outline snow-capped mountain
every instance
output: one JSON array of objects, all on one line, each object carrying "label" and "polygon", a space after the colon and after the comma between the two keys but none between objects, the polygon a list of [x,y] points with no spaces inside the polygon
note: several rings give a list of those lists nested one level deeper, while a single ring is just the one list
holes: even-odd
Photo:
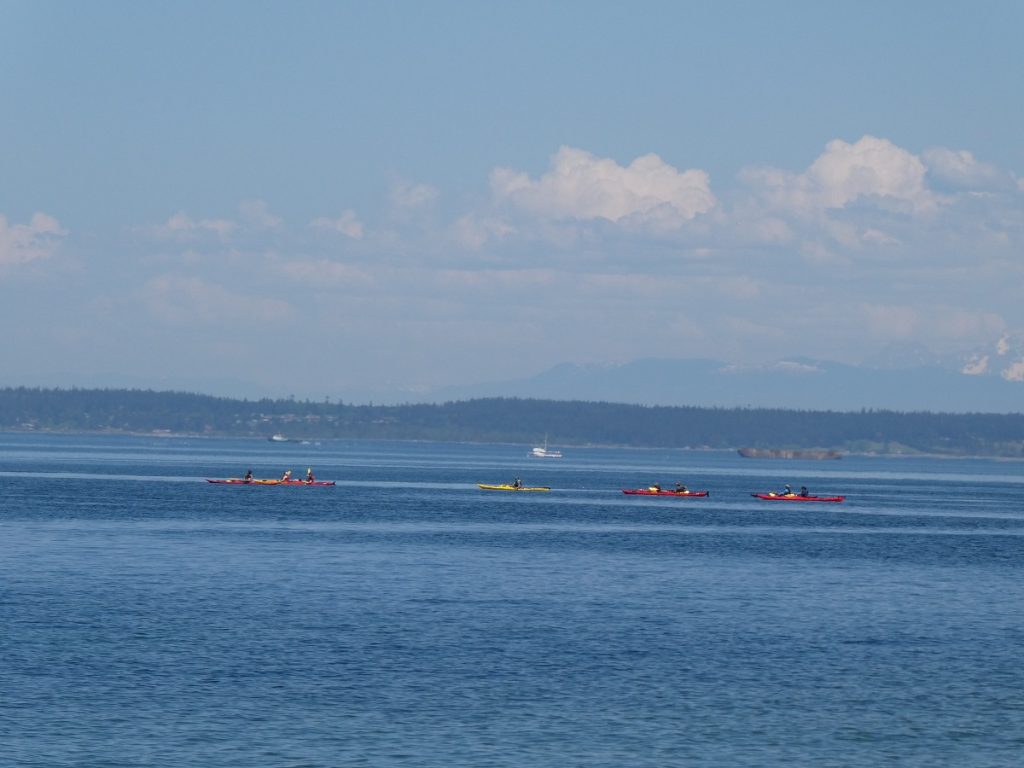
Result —
[{"label": "snow-capped mountain", "polygon": [[1024,333],[1008,333],[999,338],[990,348],[980,350],[968,356],[961,368],[961,373],[972,376],[997,376],[1007,381],[1024,383]]},{"label": "snow-capped mountain", "polygon": [[764,365],[738,365],[703,359],[642,359],[619,365],[591,365],[561,364],[530,378],[448,388],[427,393],[425,399],[436,401],[498,396],[566,400],[583,400],[675,406],[754,407],[811,410],[840,410],[883,409],[903,411],[1024,413],[1024,380],[1021,376],[1021,357],[1012,355],[1010,341],[1005,342],[1006,353],[991,352],[985,371],[997,370],[1000,375],[982,375],[980,357],[973,375],[966,375],[967,362],[948,360],[920,366],[905,358],[886,367],[850,365],[798,357]]}]

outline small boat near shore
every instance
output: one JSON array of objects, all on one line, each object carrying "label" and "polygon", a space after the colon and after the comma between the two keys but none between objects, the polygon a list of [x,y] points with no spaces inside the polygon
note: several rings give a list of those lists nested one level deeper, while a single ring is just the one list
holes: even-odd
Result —
[{"label": "small boat near shore", "polygon": [[686,490],[686,491],[666,489],[668,490],[645,488],[647,489],[623,489],[622,493],[628,495],[659,496],[684,497],[706,497],[710,494],[707,490],[696,491]]},{"label": "small boat near shore", "polygon": [[532,449],[529,456],[537,458],[562,458],[562,453],[557,450],[549,449],[548,446],[547,436],[546,435],[542,446],[537,446]]}]

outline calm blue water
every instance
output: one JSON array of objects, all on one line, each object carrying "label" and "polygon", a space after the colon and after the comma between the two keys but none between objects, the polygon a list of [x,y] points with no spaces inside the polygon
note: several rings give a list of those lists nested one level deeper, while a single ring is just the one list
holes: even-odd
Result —
[{"label": "calm blue water", "polygon": [[[565,460],[527,459],[528,446],[331,442],[306,446],[246,440],[0,435],[0,764],[22,766],[730,766],[1017,766],[1024,750],[1024,464],[977,460],[849,458],[825,463],[750,460],[727,454],[568,448]],[[202,478],[303,471],[309,465],[335,488],[214,487]],[[843,505],[759,503],[748,494],[789,483],[849,496]],[[711,491],[709,499],[626,498],[618,489],[679,480]],[[480,492],[476,482],[506,482],[515,476],[554,488],[549,495]]]}]

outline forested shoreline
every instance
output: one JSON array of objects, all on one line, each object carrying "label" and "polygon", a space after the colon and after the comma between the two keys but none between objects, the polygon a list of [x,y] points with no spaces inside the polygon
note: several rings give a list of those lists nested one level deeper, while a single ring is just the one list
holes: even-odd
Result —
[{"label": "forested shoreline", "polygon": [[586,445],[711,449],[750,447],[789,449],[824,448],[849,452],[908,453],[1024,457],[1024,414],[987,414],[909,413],[875,410],[848,412],[745,408],[665,407],[593,402],[492,398],[443,403],[378,406],[289,399],[238,400],[191,393],[120,389],[53,389],[19,387],[0,389],[0,431],[106,432],[267,437],[280,433],[290,439],[396,439],[537,444],[547,436],[553,446]]}]

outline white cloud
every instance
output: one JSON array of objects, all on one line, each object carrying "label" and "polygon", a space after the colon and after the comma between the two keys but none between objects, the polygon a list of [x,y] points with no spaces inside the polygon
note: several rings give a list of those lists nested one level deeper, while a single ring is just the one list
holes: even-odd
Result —
[{"label": "white cloud", "polygon": [[989,355],[981,355],[973,357],[965,363],[961,371],[964,375],[983,375],[988,371],[989,363]]},{"label": "white cloud", "polygon": [[238,209],[243,219],[251,228],[263,230],[273,230],[281,228],[283,224],[282,218],[270,212],[268,204],[262,200],[245,200],[239,204]]},{"label": "white cloud", "polygon": [[965,188],[978,189],[1004,188],[1010,185],[1011,179],[1009,174],[1001,171],[991,165],[977,161],[971,152],[964,150],[957,151],[941,147],[935,147],[925,151],[922,155],[929,172],[945,182]]},{"label": "white cloud", "polygon": [[0,215],[0,268],[22,265],[40,259],[48,258],[57,247],[58,240],[66,234],[55,217],[42,213],[35,213],[29,223],[10,225],[5,216]]},{"label": "white cloud", "polygon": [[288,318],[292,311],[288,303],[277,299],[244,296],[228,292],[221,287],[196,278],[185,278],[165,275],[153,279],[142,288],[141,297],[151,312],[166,323],[183,326],[217,324],[225,322],[240,326],[261,325],[278,322]]},{"label": "white cloud", "polygon": [[899,245],[899,240],[877,229],[868,229],[861,233],[860,237],[866,243],[874,245]]},{"label": "white cloud", "polygon": [[1024,361],[1016,361],[1001,372],[1001,377],[1007,381],[1024,382]]},{"label": "white cloud", "polygon": [[318,218],[312,221],[310,226],[322,230],[338,232],[347,236],[353,239],[361,239],[364,234],[363,224],[359,220],[355,212],[351,208],[342,212],[340,216],[334,219],[323,217]]},{"label": "white cloud", "polygon": [[1006,321],[996,313],[965,308],[954,305],[935,305],[929,308],[931,317],[927,325],[930,332],[942,338],[966,340],[983,338],[989,339],[1005,331]]},{"label": "white cloud", "polygon": [[700,170],[679,171],[653,154],[643,155],[624,167],[609,159],[598,158],[583,150],[563,146],[552,158],[551,170],[535,180],[524,173],[501,167],[491,173],[491,186],[496,197],[542,218],[591,220],[602,219],[618,223],[634,222],[666,229],[675,229],[715,206],[717,200],[710,190],[708,174]]},{"label": "white cloud", "polygon": [[516,228],[499,219],[491,217],[480,217],[472,215],[467,215],[460,218],[455,225],[455,237],[463,246],[475,250],[481,248],[491,238],[500,239],[507,237],[516,233]]},{"label": "white cloud", "polygon": [[808,240],[800,244],[799,251],[805,263],[825,267],[849,266],[849,259],[834,249],[820,242],[812,240]]},{"label": "white cloud", "polygon": [[873,304],[862,307],[862,311],[865,317],[867,327],[874,336],[886,339],[912,339],[919,325],[919,314],[914,308],[905,306],[891,306]]},{"label": "white cloud", "polygon": [[778,372],[793,375],[819,375],[824,372],[818,365],[788,360],[782,360],[759,364],[731,364],[723,366],[720,371],[727,374],[745,374],[753,372]]},{"label": "white cloud", "polygon": [[776,205],[800,213],[842,208],[854,202],[869,199],[893,203],[919,214],[936,209],[941,199],[926,186],[926,166],[918,157],[886,140],[867,135],[853,144],[837,139],[828,143],[825,150],[803,174],[793,174],[771,168],[751,169],[744,172],[744,178],[762,191],[765,196]]},{"label": "white cloud", "polygon": [[221,238],[225,238],[238,228],[236,223],[225,219],[207,219],[195,220],[180,210],[179,212],[173,215],[162,225],[156,228],[156,232],[158,236],[179,239],[188,239],[206,233],[212,233]]},{"label": "white cloud", "polygon": [[179,211],[153,230],[157,237],[181,241],[192,241],[199,240],[209,235],[214,235],[221,240],[225,240],[244,231],[251,232],[263,232],[282,229],[284,219],[271,213],[266,202],[259,200],[244,200],[238,206],[239,220],[220,218],[194,218],[183,211]]},{"label": "white cloud", "polygon": [[411,209],[420,208],[434,203],[439,198],[439,191],[433,186],[423,183],[399,182],[392,187],[391,194],[392,203],[401,208]]},{"label": "white cloud", "polygon": [[[912,339],[947,350],[998,338],[995,319],[980,316],[981,309],[1020,323],[1020,196],[1014,188],[974,198],[963,188],[938,187],[937,157],[969,179],[972,158],[930,151],[928,163],[885,140],[866,137],[852,143],[837,141],[809,155],[797,174],[767,168],[760,190],[712,188],[704,172],[676,170],[653,155],[622,163],[563,147],[539,173],[497,169],[490,178],[494,196],[452,214],[436,205],[438,190],[424,184],[398,184],[377,199],[379,223],[368,230],[354,210],[321,208],[300,219],[304,231],[287,227],[260,201],[244,203],[225,220],[180,212],[166,221],[161,230],[179,240],[123,267],[117,277],[137,285],[177,268],[202,280],[163,276],[147,284],[144,295],[154,316],[182,331],[230,327],[229,337],[242,337],[245,329],[270,337],[274,328],[333,328],[324,315],[338,316],[338,343],[357,349],[399,315],[403,331],[380,331],[396,339],[421,324],[402,314],[409,305],[438,328],[461,327],[473,333],[508,322],[508,335],[536,333],[553,360],[579,349],[583,357],[628,359],[669,349],[676,355],[758,360],[791,353],[859,359],[881,342]],[[348,244],[360,258],[338,259],[339,241]],[[435,359],[451,350],[424,342]],[[431,376],[457,375],[437,367]]]},{"label": "white cloud", "polygon": [[364,288],[373,283],[373,276],[366,270],[347,264],[322,259],[314,261],[298,261],[286,262],[280,266],[280,273],[293,280],[315,285],[334,284],[348,285],[357,284]]},{"label": "white cloud", "polygon": [[791,241],[794,236],[792,228],[782,218],[771,216],[760,217],[756,216],[746,221],[745,231],[749,233],[756,242],[781,244]]}]

